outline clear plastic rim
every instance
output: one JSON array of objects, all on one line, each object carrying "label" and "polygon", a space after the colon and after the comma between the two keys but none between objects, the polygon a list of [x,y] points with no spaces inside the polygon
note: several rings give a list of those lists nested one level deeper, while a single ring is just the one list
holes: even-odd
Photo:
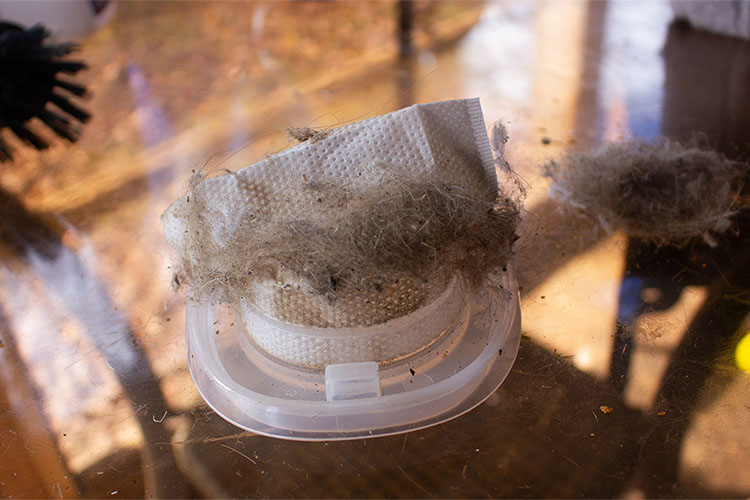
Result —
[{"label": "clear plastic rim", "polygon": [[[460,416],[482,403],[499,387],[509,372],[517,354],[520,341],[521,319],[517,286],[510,272],[498,274],[496,282],[481,288],[470,299],[471,308],[467,313],[464,341],[480,340],[487,344],[468,364],[452,366],[450,356],[443,363],[449,373],[452,368],[455,373],[425,387],[388,394],[373,398],[338,401],[309,400],[272,396],[255,391],[239,382],[227,370],[218,349],[216,339],[210,332],[214,317],[214,306],[203,302],[189,300],[187,310],[187,347],[190,372],[200,393],[209,406],[228,421],[239,427],[259,434],[285,439],[314,441],[351,439],[390,435],[428,427]],[[254,369],[252,361],[246,358],[247,369]]]}]

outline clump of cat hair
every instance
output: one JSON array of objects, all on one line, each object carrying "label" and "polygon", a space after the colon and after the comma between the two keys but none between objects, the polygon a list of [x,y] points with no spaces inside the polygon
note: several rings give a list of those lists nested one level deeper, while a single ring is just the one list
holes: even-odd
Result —
[{"label": "clump of cat hair", "polygon": [[749,170],[747,164],[728,159],[718,152],[694,146],[664,140],[657,144],[635,141],[608,144],[590,152],[571,152],[559,161],[552,161],[543,166],[543,173],[552,179],[551,195],[597,219],[603,228],[609,232],[619,228],[632,237],[649,240],[659,245],[682,245],[701,236],[712,246],[716,244],[713,234],[721,234],[731,227],[731,218],[736,211],[737,195]]},{"label": "clump of cat hair", "polygon": [[[229,173],[237,178],[239,189],[252,194],[257,210],[246,210],[229,237],[219,242],[215,236],[216,221],[203,191],[204,182],[199,177],[191,182],[181,216],[186,222],[185,233],[191,237],[183,264],[191,286],[214,300],[234,302],[247,299],[254,303],[253,290],[270,282],[279,285],[277,307],[289,309],[289,300],[297,301],[302,295],[323,297],[331,304],[339,300],[341,304],[361,299],[362,307],[370,307],[369,300],[385,302],[367,318],[367,323],[381,322],[411,311],[399,309],[399,304],[418,307],[435,295],[428,290],[443,287],[452,276],[461,275],[469,285],[478,285],[488,273],[504,268],[511,260],[520,212],[518,199],[501,193],[493,197],[480,197],[467,186],[422,178],[385,174],[379,185],[356,191],[352,188],[307,182],[293,193],[295,206],[304,206],[304,217],[285,217],[272,208],[282,202],[267,198],[272,188],[244,180],[237,174]],[[315,317],[313,326],[352,326],[344,320],[333,322]],[[296,313],[283,314],[279,311],[270,311],[276,317],[294,322]]]}]

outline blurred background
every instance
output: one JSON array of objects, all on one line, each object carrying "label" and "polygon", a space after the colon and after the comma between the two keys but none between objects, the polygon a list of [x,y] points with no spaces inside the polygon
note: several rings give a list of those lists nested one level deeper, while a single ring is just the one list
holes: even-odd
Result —
[{"label": "blurred background", "polygon": [[[715,250],[700,242],[683,249],[659,248],[600,230],[596,222],[563,208],[549,196],[538,166],[572,149],[586,150],[611,139],[699,138],[730,157],[747,160],[750,143],[750,3],[741,2],[503,0],[480,2],[106,2],[0,2],[0,19],[23,26],[43,22],[56,43],[73,39],[81,49],[68,56],[89,66],[70,79],[88,87],[87,96],[70,98],[92,115],[74,143],[53,137],[36,118],[30,123],[53,145],[42,152],[28,146],[4,128],[0,132],[13,157],[0,165],[0,496],[11,498],[260,497],[739,497],[750,496],[750,295],[746,209]],[[417,103],[480,96],[487,124],[500,120],[509,129],[508,159],[530,188],[515,264],[522,297],[524,335],[517,363],[503,386],[475,411],[452,422],[406,435],[343,443],[292,443],[254,435],[227,424],[203,403],[192,382],[185,359],[185,288],[174,275],[173,259],[160,228],[159,215],[185,190],[192,171],[201,168],[235,170],[292,145],[285,130],[294,127],[331,128]]]}]

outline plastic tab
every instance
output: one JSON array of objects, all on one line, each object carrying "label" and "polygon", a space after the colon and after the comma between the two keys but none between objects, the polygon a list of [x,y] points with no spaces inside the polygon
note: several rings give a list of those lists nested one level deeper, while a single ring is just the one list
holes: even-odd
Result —
[{"label": "plastic tab", "polygon": [[331,364],[326,366],[325,373],[326,400],[330,401],[360,399],[375,398],[381,396],[380,379],[378,373],[378,364],[374,362],[359,362],[357,363]]}]

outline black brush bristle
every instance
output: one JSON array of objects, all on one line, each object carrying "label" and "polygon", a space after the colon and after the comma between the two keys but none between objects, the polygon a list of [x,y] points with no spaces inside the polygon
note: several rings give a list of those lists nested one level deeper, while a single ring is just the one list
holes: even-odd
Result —
[{"label": "black brush bristle", "polygon": [[49,143],[34,133],[24,126],[19,126],[11,125],[10,128],[17,137],[27,144],[31,145],[38,150],[42,150],[49,147]]},{"label": "black brush bristle", "polygon": [[57,114],[48,110],[43,110],[37,113],[37,115],[45,125],[55,132],[58,136],[70,142],[75,142],[78,138],[79,132],[76,128],[72,127],[70,121],[65,117]]},{"label": "black brush bristle", "polygon": [[58,107],[62,111],[73,117],[80,122],[83,123],[87,122],[90,118],[90,114],[84,110],[71,103],[67,98],[58,94],[53,94],[50,101]]},{"label": "black brush bristle", "polygon": [[84,86],[71,82],[58,79],[54,79],[55,86],[65,90],[70,93],[77,96],[83,97],[87,95],[87,90]]},{"label": "black brush bristle", "polygon": [[10,151],[8,147],[5,142],[0,139],[0,162],[4,162],[12,160],[12,156],[10,155]]}]

